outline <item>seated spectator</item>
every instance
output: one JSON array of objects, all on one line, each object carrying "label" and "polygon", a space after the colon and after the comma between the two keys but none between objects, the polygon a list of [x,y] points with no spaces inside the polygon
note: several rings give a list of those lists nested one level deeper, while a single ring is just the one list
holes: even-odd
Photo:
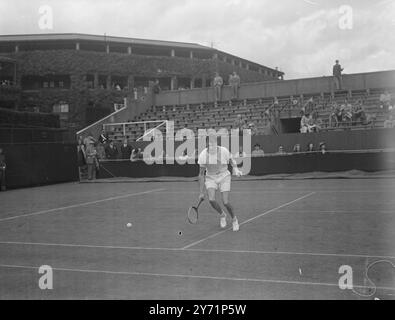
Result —
[{"label": "seated spectator", "polygon": [[132,150],[131,146],[128,144],[128,140],[125,138],[123,141],[123,143],[120,149],[121,153],[121,159],[130,159],[131,154]]},{"label": "seated spectator", "polygon": [[261,147],[259,143],[255,144],[252,152],[252,157],[255,157],[264,156],[264,151]]},{"label": "seated spectator", "polygon": [[315,118],[314,120],[313,115],[311,112],[308,117],[308,132],[317,132],[317,128],[315,122]]},{"label": "seated spectator", "polygon": [[332,106],[332,112],[330,113],[329,120],[329,125],[330,127],[339,126],[339,125],[342,121],[343,117],[342,115],[342,111],[337,103],[335,102]]},{"label": "seated spectator", "polygon": [[109,139],[108,140],[108,135],[104,129],[103,129],[98,139],[98,142],[102,144],[106,144],[107,143]]},{"label": "seated spectator", "polygon": [[121,91],[121,88],[119,84],[116,84],[115,88],[117,91]]},{"label": "seated spectator", "polygon": [[341,107],[342,117],[342,122],[346,124],[350,125],[352,121],[352,106],[346,99],[345,102]]},{"label": "seated spectator", "polygon": [[248,157],[247,156],[247,154],[243,151],[243,147],[241,146],[239,146],[239,151],[233,154],[233,156],[235,159],[240,158]]},{"label": "seated spectator", "polygon": [[118,158],[118,151],[112,140],[106,148],[105,147],[106,158],[109,159],[113,160]]},{"label": "seated spectator", "polygon": [[358,101],[354,107],[352,114],[352,119],[353,123],[358,123],[365,124],[367,119],[362,102],[360,102]]},{"label": "seated spectator", "polygon": [[6,161],[5,155],[2,148],[0,148],[0,191],[5,191],[6,189],[5,179]]},{"label": "seated spectator", "polygon": [[246,128],[245,121],[242,117],[242,115],[240,114],[238,114],[236,120],[234,121],[233,128],[235,129],[239,129],[239,134],[242,134],[243,129],[245,129]]},{"label": "seated spectator", "polygon": [[284,149],[282,145],[280,145],[277,153],[279,155],[285,155]]},{"label": "seated spectator", "polygon": [[130,160],[131,161],[133,162],[138,160],[138,149],[136,148],[134,149],[133,149],[131,153]]},{"label": "seated spectator", "polygon": [[327,151],[325,142],[320,142],[319,145],[319,149],[323,155],[324,153],[325,155],[326,151]]},{"label": "seated spectator", "polygon": [[300,144],[295,144],[293,148],[293,153],[299,153],[301,151]]},{"label": "seated spectator", "polygon": [[254,123],[249,123],[247,127],[247,129],[251,130],[251,135],[256,135],[258,134],[258,130]]},{"label": "seated spectator", "polygon": [[311,152],[315,151],[314,148],[314,147],[313,143],[309,143],[307,146],[307,152]]},{"label": "seated spectator", "polygon": [[309,132],[309,116],[308,114],[304,114],[302,117],[300,125],[300,131],[301,133],[305,133]]},{"label": "seated spectator", "polygon": [[143,158],[144,156],[141,148],[138,148],[137,151],[137,157],[139,160],[143,160]]},{"label": "seated spectator", "polygon": [[384,122],[384,128],[394,128],[395,126],[395,120],[393,120],[393,115],[391,114],[389,114],[387,118]]},{"label": "seated spectator", "polygon": [[388,112],[389,108],[390,104],[391,106],[391,102],[392,98],[391,95],[388,91],[384,91],[384,93],[380,95],[380,107],[385,113]]}]

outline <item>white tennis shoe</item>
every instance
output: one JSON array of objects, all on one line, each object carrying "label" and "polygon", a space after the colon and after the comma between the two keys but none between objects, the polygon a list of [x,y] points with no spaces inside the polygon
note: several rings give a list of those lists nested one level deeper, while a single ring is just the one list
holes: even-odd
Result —
[{"label": "white tennis shoe", "polygon": [[225,228],[227,224],[226,218],[226,214],[224,211],[220,216],[220,224],[221,228]]},{"label": "white tennis shoe", "polygon": [[239,224],[237,218],[234,218],[232,222],[232,230],[235,231],[239,231]]}]

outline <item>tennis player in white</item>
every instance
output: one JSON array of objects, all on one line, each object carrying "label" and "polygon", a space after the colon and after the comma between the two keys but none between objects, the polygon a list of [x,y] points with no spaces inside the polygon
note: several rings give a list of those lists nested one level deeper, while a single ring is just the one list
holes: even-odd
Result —
[{"label": "tennis player in white", "polygon": [[235,215],[233,208],[229,202],[229,194],[231,186],[231,174],[228,169],[228,165],[230,162],[233,168],[233,173],[237,176],[241,176],[242,172],[238,168],[236,162],[227,148],[217,145],[216,141],[216,137],[211,138],[211,135],[208,139],[208,148],[205,148],[200,154],[198,158],[198,163],[200,167],[199,177],[200,191],[199,199],[205,199],[204,187],[206,187],[210,204],[220,215],[220,224],[221,228],[225,228],[227,224],[226,218],[226,214],[216,200],[216,189],[221,192],[223,204],[232,219],[232,227],[233,231],[239,231],[239,226],[237,218]]}]

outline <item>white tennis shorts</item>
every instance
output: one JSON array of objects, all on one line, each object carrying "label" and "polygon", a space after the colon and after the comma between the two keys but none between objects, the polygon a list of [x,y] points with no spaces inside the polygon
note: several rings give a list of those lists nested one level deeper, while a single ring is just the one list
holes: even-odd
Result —
[{"label": "white tennis shorts", "polygon": [[229,192],[231,188],[231,175],[229,171],[227,170],[226,172],[218,174],[219,175],[206,175],[205,184],[205,185],[207,189],[211,188],[216,190],[219,189],[221,193],[222,192]]}]

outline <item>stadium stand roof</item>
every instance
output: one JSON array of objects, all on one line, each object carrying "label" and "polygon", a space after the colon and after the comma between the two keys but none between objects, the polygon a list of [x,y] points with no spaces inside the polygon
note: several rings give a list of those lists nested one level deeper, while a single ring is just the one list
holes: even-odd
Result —
[{"label": "stadium stand roof", "polygon": [[133,44],[149,45],[158,46],[167,46],[183,48],[190,49],[194,49],[207,50],[214,51],[215,49],[205,46],[194,43],[179,42],[159,40],[154,40],[133,38],[121,37],[102,35],[95,35],[75,33],[53,33],[51,34],[31,34],[9,35],[0,35],[0,42],[40,41],[61,40],[75,40],[98,41],[114,42],[118,43]]}]

